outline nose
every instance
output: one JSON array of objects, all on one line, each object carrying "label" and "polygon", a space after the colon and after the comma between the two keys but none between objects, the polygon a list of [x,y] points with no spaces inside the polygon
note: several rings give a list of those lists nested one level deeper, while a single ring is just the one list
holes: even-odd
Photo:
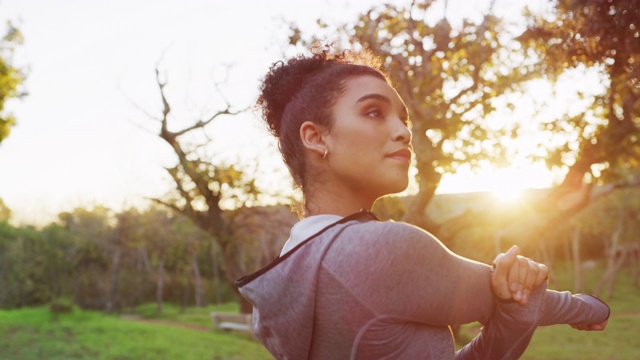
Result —
[{"label": "nose", "polygon": [[392,137],[393,141],[400,141],[407,144],[411,143],[412,135],[406,124],[402,120],[392,122],[394,123],[393,133]]}]

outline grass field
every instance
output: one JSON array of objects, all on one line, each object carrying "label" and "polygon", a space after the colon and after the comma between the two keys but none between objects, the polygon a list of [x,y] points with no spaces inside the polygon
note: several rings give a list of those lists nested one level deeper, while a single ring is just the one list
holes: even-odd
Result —
[{"label": "grass field", "polygon": [[[162,315],[157,315],[153,304],[137,307],[133,316],[121,316],[76,310],[68,314],[61,314],[57,320],[53,318],[47,307],[31,308],[7,311],[0,311],[0,359],[16,360],[55,359],[67,360],[76,359],[199,359],[219,360],[234,359],[272,359],[267,351],[247,334],[227,333],[213,330],[209,315],[211,311],[235,312],[239,310],[235,303],[215,307],[182,309],[166,304]],[[633,288],[629,274],[622,274],[616,286],[616,290],[610,299],[604,299],[612,306],[612,315],[605,332],[586,332],[574,330],[566,325],[547,327],[538,329],[531,344],[522,358],[528,360],[555,359],[640,360],[640,290]],[[461,330],[464,337],[471,338],[478,329],[478,325],[470,325]],[[552,287],[562,290],[568,288],[566,279],[559,278]],[[595,275],[591,274],[590,284],[595,281]]]},{"label": "grass field", "polygon": [[[611,316],[604,332],[591,332],[577,331],[567,326],[557,326],[545,327],[538,329],[523,359],[531,360],[554,359],[581,359],[604,360],[640,360],[640,289],[633,287],[630,274],[625,271],[617,279],[615,290],[611,297],[603,299],[611,306]],[[588,283],[592,289],[599,275],[597,269],[592,269],[587,275]],[[568,289],[568,278],[558,278],[558,289]]]},{"label": "grass field", "polygon": [[[198,327],[189,328],[166,324],[135,321],[95,312],[87,312],[76,310],[72,313],[60,315],[55,321],[46,307],[6,311],[0,311],[0,359],[30,360],[40,359],[59,360],[84,359],[116,359],[120,360],[157,359],[217,359],[221,360],[225,359],[272,359],[267,351],[258,343],[245,337],[214,331],[209,321],[208,330],[204,331]],[[205,319],[209,315],[200,309],[199,319]],[[188,315],[184,315],[187,324],[193,324]]]}]

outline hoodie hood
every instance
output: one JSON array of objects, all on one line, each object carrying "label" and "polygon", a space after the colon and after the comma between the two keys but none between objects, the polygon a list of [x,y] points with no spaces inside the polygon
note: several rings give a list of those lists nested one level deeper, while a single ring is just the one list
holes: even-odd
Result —
[{"label": "hoodie hood", "polygon": [[[297,359],[308,358],[313,336],[315,305],[319,270],[325,255],[341,232],[353,224],[370,220],[377,220],[373,214],[366,210],[344,218],[324,228],[264,268],[255,273],[239,279],[236,283],[242,296],[253,305],[253,332],[277,359]],[[295,338],[296,344],[287,343],[284,347],[283,341],[291,342]]]}]

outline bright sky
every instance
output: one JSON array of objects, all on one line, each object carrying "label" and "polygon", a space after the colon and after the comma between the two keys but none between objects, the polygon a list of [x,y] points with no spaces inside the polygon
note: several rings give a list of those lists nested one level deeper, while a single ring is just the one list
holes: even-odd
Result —
[{"label": "bright sky", "polygon": [[[15,222],[22,224],[41,224],[53,220],[58,213],[75,207],[102,204],[118,209],[164,193],[168,187],[163,166],[173,165],[172,151],[154,135],[141,129],[154,126],[145,113],[158,114],[161,109],[154,71],[158,61],[169,82],[167,92],[179,114],[189,120],[216,108],[212,82],[223,79],[223,64],[233,64],[224,93],[231,103],[240,107],[251,105],[257,95],[258,81],[271,63],[281,58],[286,44],[287,29],[282,19],[295,22],[304,29],[313,30],[316,18],[337,22],[353,19],[356,14],[383,0],[323,0],[311,1],[289,0],[109,0],[0,0],[0,21],[13,20],[24,34],[25,44],[17,53],[16,64],[30,68],[26,86],[29,95],[21,101],[12,100],[6,106],[19,120],[10,135],[0,146],[0,197],[13,210]],[[257,159],[260,154],[271,154],[274,164],[284,171],[273,146],[273,142],[254,115],[249,113],[239,117],[220,119],[213,132],[216,148],[230,158]],[[481,190],[484,183],[495,183],[495,177],[473,178],[469,175],[446,179],[442,186],[445,191]],[[449,12],[453,14],[478,14],[486,8],[472,0],[450,0]],[[511,11],[524,1],[502,0],[497,3],[502,11]],[[532,176],[512,173],[508,176]]]}]

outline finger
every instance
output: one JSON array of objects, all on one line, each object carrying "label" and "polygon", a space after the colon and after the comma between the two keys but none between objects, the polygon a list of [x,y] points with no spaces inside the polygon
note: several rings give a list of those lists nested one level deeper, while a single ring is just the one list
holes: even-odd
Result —
[{"label": "finger", "polygon": [[570,324],[571,327],[578,330],[585,331],[602,331],[606,328],[607,320],[603,322],[598,324]]},{"label": "finger", "polygon": [[[515,245],[514,245],[505,253],[498,254],[493,262],[496,268],[496,272],[504,271],[508,270],[516,259],[519,252],[519,248]],[[501,275],[505,275],[502,272]]]},{"label": "finger", "polygon": [[526,258],[526,265],[528,269],[525,280],[523,289],[522,300],[523,303],[526,303],[532,290],[535,286],[537,279],[538,273],[540,270],[538,266],[538,263],[530,259]]},{"label": "finger", "polygon": [[525,258],[518,256],[517,260],[511,268],[509,274],[509,284],[510,290],[514,300],[521,304],[523,300],[523,291],[526,280],[528,269],[528,264]]},{"label": "finger", "polygon": [[590,330],[599,331],[604,331],[608,322],[608,319],[598,324],[593,324],[590,326]]},{"label": "finger", "polygon": [[509,290],[513,293],[516,293],[518,289],[518,283],[519,265],[519,261],[516,259],[513,263],[513,264],[510,268],[508,275],[509,286]]},{"label": "finger", "polygon": [[494,261],[494,269],[491,280],[494,292],[500,299],[511,299],[512,297],[509,288],[508,277],[509,271],[516,259],[518,249],[515,245],[504,254],[499,254]]},{"label": "finger", "polygon": [[547,266],[543,264],[537,263],[537,265],[539,269],[536,279],[535,278],[534,288],[540,285],[547,280],[548,276],[549,270]]}]

